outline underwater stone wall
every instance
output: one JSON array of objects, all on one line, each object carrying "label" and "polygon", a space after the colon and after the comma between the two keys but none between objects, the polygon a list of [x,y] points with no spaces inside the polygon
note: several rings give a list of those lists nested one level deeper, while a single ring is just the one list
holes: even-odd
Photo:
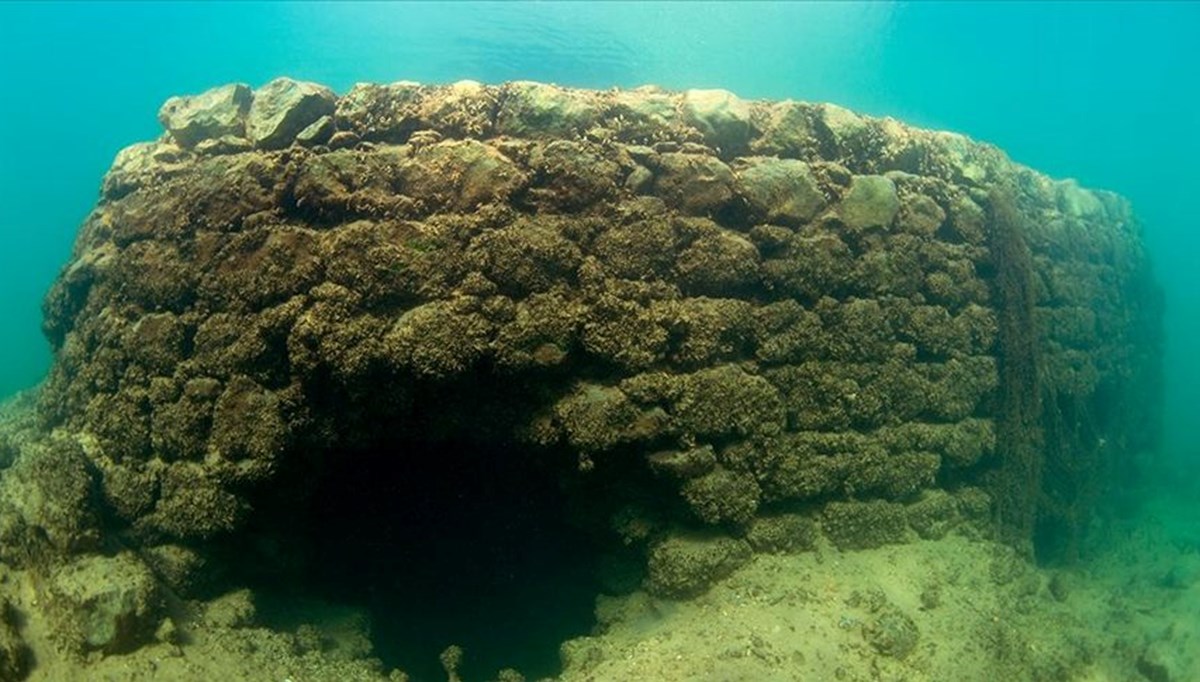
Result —
[{"label": "underwater stone wall", "polygon": [[[669,595],[692,595],[757,552],[811,546],[820,532],[844,549],[941,535],[962,522],[998,520],[1017,541],[1040,538],[1055,551],[1065,546],[1132,454],[1153,445],[1157,420],[1158,309],[1136,225],[1124,200],[1016,166],[993,147],[824,104],[744,101],[724,91],[584,91],[537,83],[359,84],[341,98],[323,86],[280,79],[254,91],[238,84],[167,102],[160,113],[166,134],[120,152],[62,274],[47,298],[45,328],[57,355],[39,407],[44,423],[81,435],[78,454],[101,491],[94,513],[122,539],[164,559],[158,572],[168,574],[209,541],[238,534],[261,508],[286,504],[280,487],[305,485],[303,474],[371,439],[433,439],[464,431],[567,457],[580,508],[646,559],[650,589]],[[1024,270],[997,260],[996,253],[1023,254]]]}]

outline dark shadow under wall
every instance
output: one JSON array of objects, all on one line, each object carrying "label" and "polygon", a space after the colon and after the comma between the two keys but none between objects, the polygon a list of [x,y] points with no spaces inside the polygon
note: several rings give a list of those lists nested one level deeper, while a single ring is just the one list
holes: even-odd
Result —
[{"label": "dark shadow under wall", "polygon": [[[558,675],[560,643],[591,632],[595,599],[601,590],[597,574],[601,546],[571,506],[568,483],[578,463],[569,450],[521,443],[513,435],[516,421],[536,400],[516,377],[499,377],[482,370],[457,383],[420,382],[401,377],[379,377],[378,388],[355,398],[327,386],[330,423],[345,430],[330,443],[312,444],[260,499],[254,524],[230,543],[240,560],[227,562],[240,572],[227,582],[253,588],[265,623],[284,631],[314,619],[314,611],[304,612],[303,603],[360,609],[369,614],[372,650],[387,668],[401,668],[416,682],[438,681],[446,677],[437,656],[451,644],[464,648],[463,679],[492,679],[501,668],[515,668],[530,679]],[[258,560],[246,560],[246,552],[260,552]]]}]

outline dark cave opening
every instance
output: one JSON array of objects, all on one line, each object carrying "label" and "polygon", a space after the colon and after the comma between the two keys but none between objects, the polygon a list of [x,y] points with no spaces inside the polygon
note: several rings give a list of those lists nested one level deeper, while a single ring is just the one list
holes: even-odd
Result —
[{"label": "dark cave opening", "polygon": [[516,445],[460,442],[420,443],[408,441],[350,453],[357,464],[330,471],[312,500],[305,523],[311,557],[304,581],[310,590],[334,601],[364,605],[371,611],[374,651],[386,664],[401,667],[417,680],[442,680],[438,654],[450,644],[461,645],[467,653],[463,670],[468,679],[492,678],[500,667],[513,667],[534,678],[557,673],[559,643],[591,629],[596,592],[591,549],[585,535],[568,523],[565,498],[554,467]]},{"label": "dark cave opening", "polygon": [[[284,605],[309,600],[364,609],[369,613],[373,653],[388,668],[401,668],[416,682],[445,680],[438,654],[451,644],[461,646],[466,654],[460,671],[464,679],[494,679],[500,668],[515,668],[532,680],[559,673],[559,644],[590,632],[594,623],[594,599],[601,590],[597,574],[601,543],[581,520],[578,500],[571,497],[578,474],[576,455],[564,448],[533,446],[501,435],[513,421],[499,415],[522,411],[521,402],[490,394],[481,404],[438,390],[407,403],[426,407],[376,422],[368,439],[359,438],[357,445],[324,451],[290,476],[303,498],[280,503],[275,511],[260,507],[258,536],[272,538],[275,570],[259,564],[258,576],[243,576],[268,604]],[[269,624],[286,630],[288,615]],[[488,427],[471,430],[472,421],[488,420]],[[292,495],[276,492],[276,500]]]}]

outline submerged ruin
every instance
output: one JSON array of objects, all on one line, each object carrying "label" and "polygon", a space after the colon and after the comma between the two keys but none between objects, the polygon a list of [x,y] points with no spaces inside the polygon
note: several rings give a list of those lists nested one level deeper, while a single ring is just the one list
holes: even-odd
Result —
[{"label": "submerged ruin", "polygon": [[[265,602],[309,598],[371,610],[375,652],[386,659],[397,641],[522,651],[529,631],[552,643],[587,632],[594,596],[644,589],[659,597],[692,598],[760,552],[802,551],[822,541],[849,550],[961,532],[993,536],[1042,561],[1071,561],[1090,520],[1157,442],[1162,311],[1136,221],[1122,197],[1041,176],[988,145],[818,103],[747,101],[721,90],[578,90],[531,82],[357,85],[342,97],[318,85],[280,78],[256,90],[238,84],[168,101],[160,112],[164,135],[121,151],[45,305],[45,330],[56,356],[35,408],[0,441],[0,498],[0,563],[44,572],[47,611],[68,650],[121,654],[174,634],[172,603],[210,599],[245,586]],[[113,600],[77,577],[93,569],[128,587]],[[0,637],[0,670],[19,665]]]}]

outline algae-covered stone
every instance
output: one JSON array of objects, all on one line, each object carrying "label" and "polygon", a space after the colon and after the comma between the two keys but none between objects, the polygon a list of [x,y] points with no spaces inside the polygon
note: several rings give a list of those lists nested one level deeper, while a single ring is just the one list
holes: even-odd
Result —
[{"label": "algae-covered stone", "polygon": [[576,245],[564,235],[560,224],[540,221],[519,221],[510,226],[481,235],[471,246],[468,256],[475,260],[483,274],[505,294],[521,296],[547,291],[556,285],[564,284],[573,277],[582,260],[582,255]]},{"label": "algae-covered stone", "polygon": [[737,523],[745,523],[752,519],[757,510],[761,493],[758,485],[752,476],[719,468],[702,476],[689,480],[683,485],[682,494],[695,515],[705,523],[714,524],[725,522]]},{"label": "algae-covered stone", "polygon": [[684,92],[682,109],[685,119],[692,125],[699,129],[709,143],[725,152],[734,152],[744,147],[751,137],[753,130],[750,120],[750,105],[725,89],[701,90],[697,89]]},{"label": "algae-covered stone", "polygon": [[921,499],[907,507],[908,523],[918,535],[924,539],[941,539],[961,521],[958,511],[958,502],[954,496],[944,491],[926,491]]},{"label": "algae-covered stone", "polygon": [[798,225],[809,221],[826,205],[827,201],[808,163],[792,159],[754,158],[737,172],[738,190],[755,216],[763,220],[790,225]]},{"label": "algae-covered stone", "polygon": [[753,153],[789,158],[808,159],[816,156],[820,141],[815,129],[814,119],[818,111],[814,105],[789,100],[770,104],[761,136],[752,142]]},{"label": "algae-covered stone", "polygon": [[1055,184],[1058,191],[1058,208],[1067,215],[1093,218],[1104,215],[1105,211],[1103,203],[1097,198],[1096,194],[1083,188],[1075,180],[1067,180]]},{"label": "algae-covered stone", "polygon": [[493,147],[473,140],[447,141],[421,148],[400,169],[400,181],[409,193],[421,197],[430,207],[442,207],[456,211],[468,211],[486,203],[506,200],[526,184],[527,176],[511,160]]},{"label": "algae-covered stone", "polygon": [[478,314],[459,314],[451,303],[434,302],[411,309],[399,318],[388,335],[386,343],[390,357],[398,366],[411,369],[420,375],[445,377],[464,372],[481,359],[487,350],[494,326]]},{"label": "algae-covered stone", "polygon": [[48,553],[64,556],[96,548],[100,540],[100,510],[94,493],[96,485],[95,472],[86,455],[77,442],[60,437],[54,437],[22,447],[22,456],[0,477],[0,506],[7,508],[8,521],[0,531],[0,560],[21,565],[33,558]]},{"label": "algae-covered stone", "polygon": [[895,606],[885,605],[863,628],[863,636],[879,654],[897,659],[904,659],[916,649],[920,636],[919,630],[913,619]]},{"label": "algae-covered stone", "polygon": [[720,535],[692,534],[671,536],[654,546],[649,556],[647,587],[651,592],[662,596],[679,598],[695,596],[704,592],[716,581],[727,576],[750,559],[752,553],[746,541]]},{"label": "algae-covered stone", "polygon": [[585,384],[555,406],[555,414],[565,430],[568,442],[584,451],[599,451],[609,449],[620,443],[652,438],[665,428],[666,415],[657,410],[644,411],[632,402],[626,394],[618,388]]},{"label": "algae-covered stone", "polygon": [[246,118],[253,96],[251,89],[244,84],[231,84],[209,90],[199,95],[184,97],[172,97],[164,103],[158,114],[158,119],[175,140],[184,147],[192,147],[204,140],[220,138],[224,136],[243,137],[245,133]]},{"label": "algae-covered stone", "polygon": [[407,80],[389,84],[357,83],[337,102],[334,117],[338,135],[345,135],[344,139],[378,141],[390,143],[403,143],[412,132],[420,127],[418,111],[425,89],[418,83]]},{"label": "algae-covered stone", "polygon": [[844,224],[852,231],[857,231],[872,227],[888,228],[899,211],[900,205],[894,181],[884,176],[873,175],[869,176],[855,176],[849,188],[838,207],[838,214]]},{"label": "algae-covered stone", "polygon": [[56,634],[66,648],[82,652],[99,651],[107,654],[128,652],[150,641],[163,615],[163,598],[155,578],[148,568],[131,553],[125,552],[112,557],[86,556],[55,570],[47,586],[47,610],[56,626]]},{"label": "algae-covered stone", "polygon": [[[182,540],[202,540],[229,533],[241,524],[249,512],[248,505],[226,488],[217,473],[236,474],[238,466],[230,472],[220,472],[216,468],[206,469],[196,462],[176,462],[166,469],[159,480],[153,480],[158,498],[153,505],[153,510],[137,519],[135,532],[149,539],[160,539],[163,535]],[[261,478],[261,474],[249,478]]]},{"label": "algae-covered stone", "polygon": [[232,629],[252,627],[258,620],[258,610],[253,593],[248,589],[237,589],[222,595],[204,604],[204,609],[200,617],[205,624],[215,628]]},{"label": "algae-covered stone", "polygon": [[601,146],[589,143],[559,140],[534,147],[529,156],[529,163],[538,178],[529,192],[528,201],[544,210],[575,211],[609,200],[615,196],[619,185],[624,182],[623,168]]},{"label": "algae-covered stone", "polygon": [[289,146],[298,134],[324,116],[333,114],[336,103],[336,95],[329,88],[314,83],[297,81],[289,78],[278,78],[256,90],[247,115],[246,124],[247,137],[259,147],[265,149],[276,149]]},{"label": "algae-covered stone", "polygon": [[778,391],[764,378],[747,373],[736,365],[724,365],[719,367],[699,371],[683,378],[682,389],[673,409],[682,427],[693,434],[704,437],[745,436],[759,434],[775,434],[782,430],[784,415]]},{"label": "algae-covered stone", "polygon": [[901,229],[914,234],[928,237],[934,235],[946,220],[946,213],[936,201],[922,193],[907,198],[903,201],[897,220],[897,224]]},{"label": "algae-covered stone", "polygon": [[821,131],[830,138],[831,142],[842,150],[851,150],[862,142],[868,131],[868,123],[864,118],[845,108],[830,103],[826,103],[818,106],[814,117]]},{"label": "algae-covered stone", "polygon": [[880,500],[862,502],[830,502],[825,508],[821,518],[821,528],[836,547],[843,550],[868,549],[903,542],[908,531],[904,505]]},{"label": "algae-covered stone", "polygon": [[206,557],[192,548],[177,544],[164,544],[146,548],[140,556],[167,587],[178,595],[192,595],[211,575],[204,575],[208,564]]},{"label": "algae-covered stone", "polygon": [[328,114],[322,116],[296,134],[295,139],[297,143],[303,146],[312,146],[326,143],[335,131],[333,116]]},{"label": "algae-covered stone", "polygon": [[757,516],[747,529],[746,540],[756,552],[779,553],[787,553],[814,549],[819,531],[815,522],[810,518],[801,514],[786,513]]},{"label": "algae-covered stone", "polygon": [[629,279],[660,279],[668,277],[676,260],[676,233],[671,224],[663,220],[646,220],[615,226],[600,235],[595,242],[595,253],[607,271],[614,276]]},{"label": "algae-covered stone", "polygon": [[504,85],[504,95],[501,106],[496,115],[496,126],[499,133],[522,137],[551,137],[570,136],[589,127],[599,117],[599,112],[588,93],[530,81],[517,81]]},{"label": "algae-covered stone", "polygon": [[647,456],[647,461],[651,469],[656,473],[684,480],[702,476],[712,470],[716,463],[716,456],[711,446],[707,445],[684,450],[667,450],[655,452]]},{"label": "algae-covered stone", "polygon": [[734,176],[729,167],[717,158],[703,154],[666,153],[659,156],[654,189],[670,206],[676,207],[685,214],[702,216],[715,214],[726,206],[734,195]]},{"label": "algae-covered stone", "polygon": [[679,254],[676,267],[681,283],[691,293],[710,296],[727,296],[737,294],[756,284],[759,278],[759,253],[750,241],[738,234],[722,231],[709,231],[698,238]]}]

